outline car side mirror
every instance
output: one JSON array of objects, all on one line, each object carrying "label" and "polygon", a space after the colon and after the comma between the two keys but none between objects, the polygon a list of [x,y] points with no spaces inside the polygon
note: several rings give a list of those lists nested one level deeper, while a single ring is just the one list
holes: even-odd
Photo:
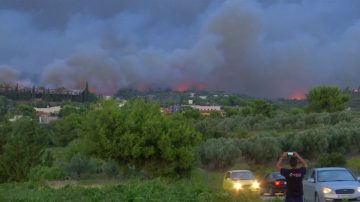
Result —
[{"label": "car side mirror", "polygon": [[315,183],[315,179],[313,178],[309,178],[307,181],[311,183]]}]

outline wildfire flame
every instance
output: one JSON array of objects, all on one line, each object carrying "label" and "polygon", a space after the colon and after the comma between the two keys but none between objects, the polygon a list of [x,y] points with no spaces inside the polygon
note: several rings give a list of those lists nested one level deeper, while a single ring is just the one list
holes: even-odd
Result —
[{"label": "wildfire flame", "polygon": [[292,93],[291,94],[289,97],[289,99],[294,100],[304,100],[306,99],[306,95],[304,91],[302,90],[299,90],[295,91]]},{"label": "wildfire flame", "polygon": [[192,89],[199,90],[204,90],[206,86],[205,85],[205,84],[198,83],[198,84],[187,83],[184,83],[177,85],[174,89],[175,92],[184,92]]}]

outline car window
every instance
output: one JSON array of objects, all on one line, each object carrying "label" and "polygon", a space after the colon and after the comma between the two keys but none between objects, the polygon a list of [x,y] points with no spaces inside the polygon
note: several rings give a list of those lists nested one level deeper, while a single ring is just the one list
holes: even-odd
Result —
[{"label": "car window", "polygon": [[231,179],[236,180],[253,180],[255,179],[254,175],[250,172],[232,172],[231,175]]},{"label": "car window", "polygon": [[277,180],[280,179],[284,179],[286,178],[279,173],[273,173],[272,176],[272,178]]},{"label": "car window", "polygon": [[318,181],[320,182],[324,182],[341,181],[354,181],[356,180],[352,174],[347,170],[327,170],[325,171],[319,171],[318,174]]},{"label": "car window", "polygon": [[311,177],[315,175],[315,171],[313,170],[312,170],[311,171],[306,173],[305,178],[307,180],[311,178],[313,178]]},{"label": "car window", "polygon": [[310,179],[311,178],[313,178],[316,182],[316,174],[315,176],[316,173],[314,169],[311,173]]}]

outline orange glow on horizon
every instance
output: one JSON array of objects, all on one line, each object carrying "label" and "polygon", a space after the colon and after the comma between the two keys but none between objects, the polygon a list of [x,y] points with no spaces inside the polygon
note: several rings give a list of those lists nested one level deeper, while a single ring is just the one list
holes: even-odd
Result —
[{"label": "orange glow on horizon", "polygon": [[183,83],[178,85],[174,88],[175,93],[176,92],[183,92],[193,89],[200,90],[204,90],[206,86],[204,85],[206,84],[200,84],[202,83],[196,84],[187,83]]},{"label": "orange glow on horizon", "polygon": [[192,87],[192,85],[188,83],[184,83],[182,84],[181,84],[177,86],[176,86],[174,90],[177,92],[184,92],[188,90]]},{"label": "orange glow on horizon", "polygon": [[287,97],[292,100],[304,100],[306,99],[306,95],[304,91],[300,90],[296,90],[298,91],[295,91],[289,95],[291,96]]}]

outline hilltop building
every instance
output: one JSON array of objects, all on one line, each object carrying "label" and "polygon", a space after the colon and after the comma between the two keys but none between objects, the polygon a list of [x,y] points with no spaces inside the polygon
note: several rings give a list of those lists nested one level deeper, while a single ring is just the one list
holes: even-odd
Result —
[{"label": "hilltop building", "polygon": [[189,106],[192,107],[194,109],[199,110],[201,114],[208,116],[206,115],[210,115],[211,112],[221,112],[219,113],[223,114],[223,109],[222,111],[221,106],[206,106],[194,105]]},{"label": "hilltop building", "polygon": [[61,109],[61,107],[59,106],[54,106],[56,107],[40,108],[34,108],[37,113],[39,117],[39,123],[42,124],[48,124],[53,121],[55,121],[59,119],[59,116],[58,116]]}]

